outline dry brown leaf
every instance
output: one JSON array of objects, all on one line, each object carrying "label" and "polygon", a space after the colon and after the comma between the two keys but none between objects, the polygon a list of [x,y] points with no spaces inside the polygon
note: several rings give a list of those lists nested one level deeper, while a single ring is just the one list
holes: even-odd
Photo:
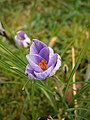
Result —
[{"label": "dry brown leaf", "polygon": [[54,36],[50,41],[48,46],[51,47],[53,47],[55,45],[56,41],[58,38],[57,36]]},{"label": "dry brown leaf", "polygon": [[[69,102],[73,95],[73,91],[72,84],[68,89],[65,99],[66,102]],[[79,83],[79,84],[74,85],[76,86],[76,90],[78,90],[82,88],[82,84]]]}]

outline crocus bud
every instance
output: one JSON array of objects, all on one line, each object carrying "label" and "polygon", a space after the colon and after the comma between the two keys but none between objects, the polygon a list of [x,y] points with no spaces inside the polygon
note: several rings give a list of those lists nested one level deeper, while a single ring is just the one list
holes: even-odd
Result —
[{"label": "crocus bud", "polygon": [[67,64],[64,64],[63,68],[64,74],[67,74],[68,70],[68,68]]},{"label": "crocus bud", "polygon": [[64,77],[64,81],[67,81],[67,76],[68,68],[67,64],[64,64],[63,69],[63,71],[64,75],[63,73]]},{"label": "crocus bud", "polygon": [[30,44],[31,40],[30,42],[30,39],[24,31],[18,31],[16,35],[15,34],[15,39],[16,41],[19,45],[25,47],[23,48],[27,48]]}]

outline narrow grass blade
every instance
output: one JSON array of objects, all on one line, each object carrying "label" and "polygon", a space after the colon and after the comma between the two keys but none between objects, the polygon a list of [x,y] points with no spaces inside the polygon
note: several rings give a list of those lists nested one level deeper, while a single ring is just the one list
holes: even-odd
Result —
[{"label": "narrow grass blade", "polygon": [[65,99],[66,94],[68,89],[73,76],[79,65],[81,61],[85,54],[85,53],[87,50],[90,44],[90,38],[88,38],[85,43],[83,48],[82,49],[78,58],[75,66],[70,75],[68,79],[68,81],[65,91],[63,99]]}]

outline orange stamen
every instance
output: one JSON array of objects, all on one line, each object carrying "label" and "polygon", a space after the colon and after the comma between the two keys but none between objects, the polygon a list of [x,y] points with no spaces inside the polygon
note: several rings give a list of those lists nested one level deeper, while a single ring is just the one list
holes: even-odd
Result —
[{"label": "orange stamen", "polygon": [[39,64],[40,68],[45,71],[47,68],[47,61],[43,59]]}]

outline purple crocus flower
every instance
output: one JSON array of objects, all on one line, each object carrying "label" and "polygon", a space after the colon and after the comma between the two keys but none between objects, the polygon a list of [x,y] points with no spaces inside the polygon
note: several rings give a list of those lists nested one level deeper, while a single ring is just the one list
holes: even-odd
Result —
[{"label": "purple crocus flower", "polygon": [[18,31],[16,36],[15,34],[15,39],[17,43],[21,46],[25,47],[25,48],[29,46],[30,42],[31,42],[30,39],[24,31],[19,31]]},{"label": "purple crocus flower", "polygon": [[61,60],[60,56],[56,53],[54,53],[53,49],[49,47],[48,47],[42,42],[36,39],[33,39],[33,42],[30,48],[30,54],[26,55],[26,57],[29,63],[26,67],[26,71],[25,72],[28,76],[29,78],[33,80],[34,79],[43,80],[50,76],[53,76],[59,68],[61,65]]}]

